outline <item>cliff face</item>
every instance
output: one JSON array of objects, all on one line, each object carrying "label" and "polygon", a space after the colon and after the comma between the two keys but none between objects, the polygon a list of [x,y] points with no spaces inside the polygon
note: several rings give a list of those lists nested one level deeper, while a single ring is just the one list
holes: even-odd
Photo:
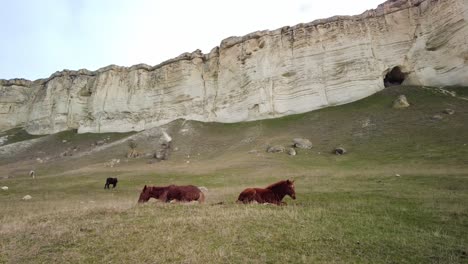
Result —
[{"label": "cliff face", "polygon": [[375,9],[356,16],[331,18],[270,31],[260,31],[241,37],[232,37],[224,40],[208,54],[203,54],[199,51],[185,54],[156,66],[140,65],[129,67],[108,66],[93,72],[85,70],[57,72],[49,78],[31,82],[23,79],[0,80],[0,131],[23,125],[31,134],[47,134],[75,128],[80,132],[120,132],[143,129],[163,124],[179,118],[205,121],[234,122],[269,118],[310,111],[324,107],[351,102],[368,96],[384,88],[384,77],[393,67],[398,67],[406,74],[405,83],[431,86],[468,85],[468,0],[389,0]]}]

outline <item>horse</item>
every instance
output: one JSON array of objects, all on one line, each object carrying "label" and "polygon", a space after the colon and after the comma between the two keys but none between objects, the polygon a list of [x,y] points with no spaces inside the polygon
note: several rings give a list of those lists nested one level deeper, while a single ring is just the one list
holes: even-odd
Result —
[{"label": "horse", "polygon": [[142,203],[147,202],[150,198],[154,198],[166,203],[173,201],[189,202],[194,201],[198,201],[199,203],[203,203],[205,199],[205,196],[201,189],[195,186],[191,185],[183,186],[171,185],[163,187],[153,186],[147,186],[145,185],[142,191],[138,200],[138,203]]},{"label": "horse", "polygon": [[265,188],[248,188],[241,192],[238,198],[237,203],[241,203],[245,204],[254,202],[261,203],[269,203],[279,205],[286,205],[286,203],[281,200],[288,194],[292,199],[296,199],[294,181],[288,179],[270,185]]},{"label": "horse", "polygon": [[116,178],[107,178],[106,181],[104,189],[110,189],[109,186],[110,185],[112,184],[113,186],[113,188],[115,188],[118,182],[118,179]]}]

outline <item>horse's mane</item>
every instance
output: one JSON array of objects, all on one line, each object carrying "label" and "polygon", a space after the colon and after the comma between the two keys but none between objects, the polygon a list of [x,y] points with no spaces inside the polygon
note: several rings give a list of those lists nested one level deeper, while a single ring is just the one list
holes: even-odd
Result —
[{"label": "horse's mane", "polygon": [[270,185],[265,188],[265,189],[269,189],[271,190],[279,186],[286,185],[287,181],[286,180],[282,180],[282,181],[277,182]]}]

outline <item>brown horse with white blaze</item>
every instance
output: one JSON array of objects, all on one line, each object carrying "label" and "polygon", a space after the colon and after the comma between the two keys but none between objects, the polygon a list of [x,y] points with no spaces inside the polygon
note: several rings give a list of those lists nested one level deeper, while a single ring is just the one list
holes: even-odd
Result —
[{"label": "brown horse with white blaze", "polygon": [[288,194],[292,199],[296,199],[294,182],[288,179],[270,185],[265,188],[248,188],[241,192],[238,198],[237,202],[244,203],[244,204],[253,202],[264,203],[269,203],[278,205],[287,204],[281,200]]},{"label": "brown horse with white blaze", "polygon": [[150,198],[154,198],[160,200],[164,202],[170,202],[174,200],[176,201],[185,202],[198,201],[199,203],[203,203],[205,199],[205,195],[198,187],[191,185],[183,186],[171,185],[163,187],[153,186],[147,186],[145,185],[140,195],[138,202],[141,203],[147,202]]}]

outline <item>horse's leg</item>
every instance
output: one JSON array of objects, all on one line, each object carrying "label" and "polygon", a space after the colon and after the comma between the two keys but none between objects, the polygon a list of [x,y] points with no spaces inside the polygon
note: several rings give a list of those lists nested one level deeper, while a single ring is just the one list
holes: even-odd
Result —
[{"label": "horse's leg", "polygon": [[204,203],[205,199],[205,197],[204,193],[200,191],[199,194],[198,202],[201,204]]},{"label": "horse's leg", "polygon": [[166,202],[170,202],[168,199],[168,192],[166,191],[161,195],[160,195],[158,199],[163,202],[168,203]]}]

